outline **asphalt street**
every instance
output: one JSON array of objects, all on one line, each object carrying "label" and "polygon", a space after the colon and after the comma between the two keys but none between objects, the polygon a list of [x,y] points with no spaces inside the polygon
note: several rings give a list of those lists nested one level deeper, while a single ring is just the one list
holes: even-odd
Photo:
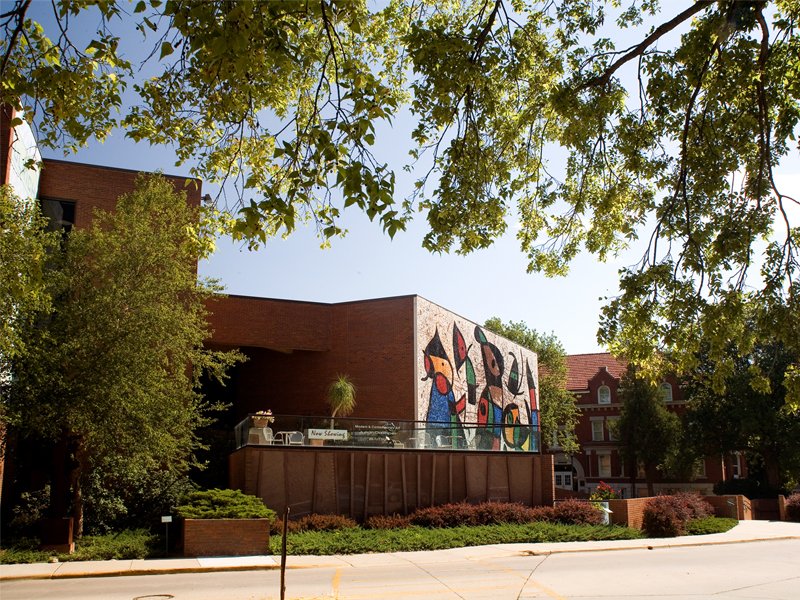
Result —
[{"label": "asphalt street", "polygon": [[[676,599],[797,600],[800,596],[800,539],[778,539],[774,540],[713,545],[554,553],[534,555],[527,551],[483,553],[472,556],[435,551],[406,559],[399,552],[391,555],[368,555],[347,565],[347,557],[341,557],[341,566],[312,566],[287,570],[287,598],[387,599],[444,600],[518,600],[532,598],[580,599],[585,600],[616,598]],[[280,571],[266,570],[56,579],[3,580],[0,584],[2,600],[270,600],[279,598]]]}]

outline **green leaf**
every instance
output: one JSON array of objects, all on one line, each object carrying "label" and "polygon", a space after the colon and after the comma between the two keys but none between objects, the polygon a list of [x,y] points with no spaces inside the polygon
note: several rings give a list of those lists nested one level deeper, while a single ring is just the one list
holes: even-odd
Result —
[{"label": "green leaf", "polygon": [[166,56],[171,55],[174,51],[172,45],[168,42],[163,42],[161,46],[161,53],[159,59],[160,60]]}]

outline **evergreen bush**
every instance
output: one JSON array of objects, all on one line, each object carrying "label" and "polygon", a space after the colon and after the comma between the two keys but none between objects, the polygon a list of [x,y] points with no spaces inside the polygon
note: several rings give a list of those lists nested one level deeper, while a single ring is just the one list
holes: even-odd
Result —
[{"label": "evergreen bush", "polygon": [[240,490],[229,490],[214,489],[203,491],[195,491],[181,497],[178,506],[173,509],[177,517],[192,519],[220,519],[275,518],[275,512],[267,508],[260,499],[255,496],[243,494]]}]

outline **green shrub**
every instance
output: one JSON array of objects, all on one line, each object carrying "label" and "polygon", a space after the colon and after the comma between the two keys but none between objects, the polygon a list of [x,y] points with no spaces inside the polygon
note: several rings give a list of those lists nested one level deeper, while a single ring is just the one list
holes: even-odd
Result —
[{"label": "green shrub", "polygon": [[103,560],[125,560],[163,557],[165,540],[163,535],[156,535],[145,529],[127,530],[118,533],[100,536],[84,536],[76,541],[74,554],[64,554],[38,551],[39,538],[17,538],[3,541],[3,550],[0,556],[0,564],[14,564],[46,562],[52,557],[56,557],[61,562]]},{"label": "green shrub", "polygon": [[726,532],[738,524],[738,520],[729,518],[705,517],[687,523],[685,529],[686,534],[691,535],[701,535]]},{"label": "green shrub", "polygon": [[43,489],[32,492],[25,492],[21,494],[19,504],[13,508],[13,518],[7,525],[8,529],[4,533],[13,536],[29,537],[37,535],[50,503],[50,486],[46,485]]},{"label": "green shrub", "polygon": [[788,521],[800,522],[800,493],[795,493],[788,497],[785,504],[786,513],[786,517]]},{"label": "green shrub", "polygon": [[247,495],[238,490],[227,490],[214,489],[205,491],[195,491],[181,497],[178,506],[173,509],[177,517],[193,519],[214,519],[275,518],[275,512],[265,507],[262,501],[255,496]]}]

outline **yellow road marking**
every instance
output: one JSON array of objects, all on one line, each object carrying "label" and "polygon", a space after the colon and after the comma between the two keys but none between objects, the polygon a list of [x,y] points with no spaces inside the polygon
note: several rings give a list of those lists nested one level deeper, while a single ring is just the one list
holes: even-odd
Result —
[{"label": "yellow road marking", "polygon": [[333,597],[338,599],[339,587],[339,582],[342,569],[340,566],[336,571],[333,580],[332,584],[333,592]]},{"label": "yellow road marking", "polygon": [[[407,596],[418,595],[428,595],[452,593],[457,594],[461,592],[509,589],[519,589],[515,586],[492,586],[488,587],[482,587],[460,588],[459,589],[449,588],[440,590],[410,591],[405,590],[382,593],[363,594],[355,595],[348,595],[341,597],[347,599],[370,598]],[[555,597],[561,598],[559,595]]]},{"label": "yellow road marking", "polygon": [[560,600],[567,600],[566,598],[537,582],[534,579],[525,577],[513,570],[497,565],[483,561],[477,561],[484,564],[498,568],[526,580],[526,583],[530,583],[551,597]]}]

